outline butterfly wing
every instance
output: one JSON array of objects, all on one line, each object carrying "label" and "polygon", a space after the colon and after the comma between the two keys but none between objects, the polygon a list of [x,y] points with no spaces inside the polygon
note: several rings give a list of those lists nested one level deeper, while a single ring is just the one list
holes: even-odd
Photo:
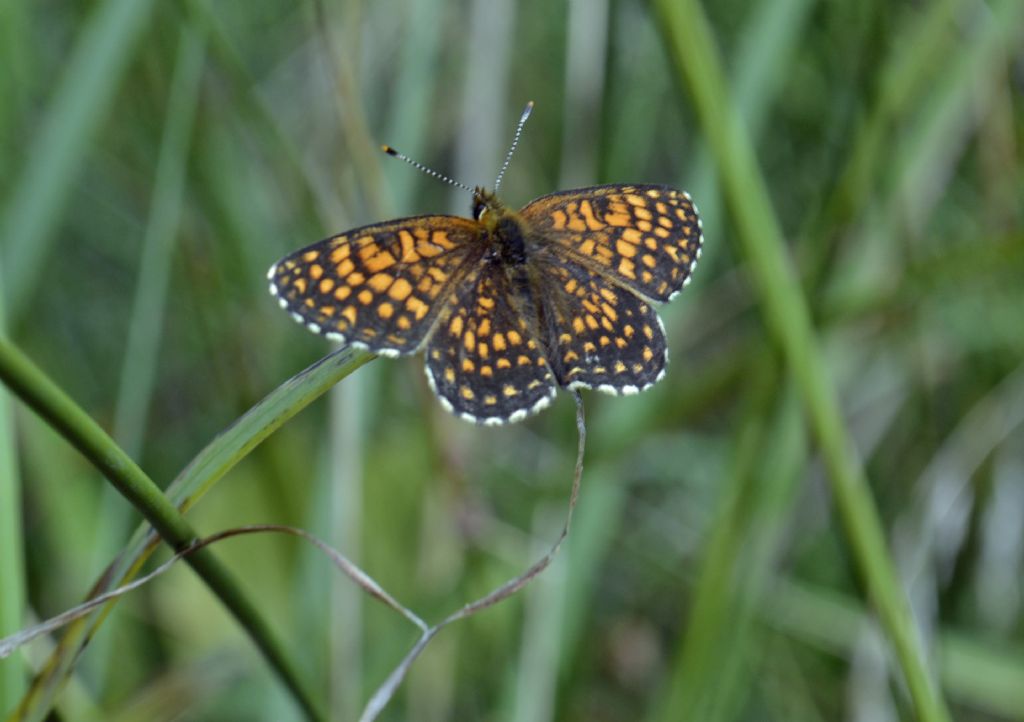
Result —
[{"label": "butterfly wing", "polygon": [[357,345],[384,355],[412,354],[423,344],[456,284],[464,277],[480,254],[482,227],[475,220],[441,215],[408,218],[360,228],[323,240],[286,256],[269,269],[270,291],[297,321],[335,341]]},{"label": "butterfly wing", "polygon": [[668,187],[655,185],[606,185],[559,192],[536,199],[522,209],[520,215],[530,229],[535,247],[532,251],[540,257],[552,256],[565,258],[653,301],[669,301],[689,280],[701,252],[702,230],[698,213],[688,194]]},{"label": "butterfly wing", "polygon": [[547,346],[550,350],[550,363],[560,385],[569,388],[589,388],[612,394],[634,394],[651,386],[664,376],[668,355],[663,325],[650,303],[628,289],[608,283],[606,278],[579,264],[564,260],[556,264],[541,264],[537,274],[544,279],[544,291],[540,294],[547,330]]},{"label": "butterfly wing", "polygon": [[447,410],[465,419],[489,425],[518,421],[548,406],[557,394],[556,381],[543,346],[535,336],[529,310],[524,299],[511,288],[507,268],[491,259],[480,264],[451,291],[446,313],[428,343],[426,353],[426,369],[429,382]]}]

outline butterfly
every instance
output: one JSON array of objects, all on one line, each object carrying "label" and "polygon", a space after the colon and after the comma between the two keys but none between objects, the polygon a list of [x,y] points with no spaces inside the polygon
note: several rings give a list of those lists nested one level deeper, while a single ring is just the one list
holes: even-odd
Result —
[{"label": "butterfly", "polygon": [[[425,215],[373,224],[335,235],[285,256],[269,269],[270,291],[295,320],[332,341],[361,348],[386,357],[425,352],[426,375],[443,408],[467,420],[488,425],[520,421],[551,404],[559,387],[592,389],[613,394],[634,394],[663,378],[668,357],[665,330],[654,306],[672,299],[690,281],[703,244],[701,220],[689,194],[666,186],[615,184],[561,191],[537,198],[516,212],[504,205],[493,192],[473,188],[472,217]],[[529,110],[528,106],[517,129],[516,140]]]}]

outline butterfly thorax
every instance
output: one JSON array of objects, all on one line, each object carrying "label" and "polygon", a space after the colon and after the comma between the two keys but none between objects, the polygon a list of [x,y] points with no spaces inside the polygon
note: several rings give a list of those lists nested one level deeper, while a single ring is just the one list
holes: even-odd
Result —
[{"label": "butterfly thorax", "polygon": [[473,212],[474,218],[485,228],[487,240],[491,245],[496,259],[509,266],[520,266],[526,263],[527,258],[524,226],[520,216],[500,202],[494,193],[478,187],[474,191]]}]

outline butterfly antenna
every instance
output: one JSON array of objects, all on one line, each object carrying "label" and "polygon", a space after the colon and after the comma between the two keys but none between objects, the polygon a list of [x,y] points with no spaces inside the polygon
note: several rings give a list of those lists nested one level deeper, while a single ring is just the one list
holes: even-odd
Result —
[{"label": "butterfly antenna", "polygon": [[506,157],[495,182],[494,187],[496,193],[499,188],[504,175],[509,165],[514,152],[517,146],[524,126],[534,107],[534,103],[531,99],[526,105],[517,124],[512,143],[507,153]]},{"label": "butterfly antenna", "polygon": [[384,152],[391,156],[399,159],[411,165],[417,169],[441,181],[469,192],[473,193],[474,189],[426,166],[425,165],[410,158],[399,152],[389,145],[382,145],[381,147]]}]

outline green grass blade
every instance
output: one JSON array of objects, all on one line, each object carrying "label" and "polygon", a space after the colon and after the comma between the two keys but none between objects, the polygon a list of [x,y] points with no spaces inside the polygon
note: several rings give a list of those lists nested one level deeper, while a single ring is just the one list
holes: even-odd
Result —
[{"label": "green grass blade", "polygon": [[[88,458],[151,523],[161,537],[177,549],[198,536],[175,506],[106,433],[12,345],[0,341],[0,376],[6,384]],[[331,371],[344,375],[368,359],[367,355],[351,360],[352,354],[337,354],[283,385],[214,442],[182,473],[185,479],[206,482],[205,489],[229,467],[304,405],[286,404],[284,400],[312,399],[331,386],[315,383],[331,377]],[[311,719],[321,718],[292,663],[239,585],[211,554],[201,552],[188,557],[188,561],[242,624]],[[41,720],[52,705],[53,697],[77,659],[94,627],[87,621],[103,617],[103,610],[72,625],[22,703],[18,719]],[[118,559],[119,570],[136,569],[150,547],[147,530],[139,530],[135,554],[123,553]],[[116,573],[103,580],[116,585],[125,579]],[[198,497],[186,494],[181,506],[190,506]],[[194,474],[198,470],[205,473],[205,477]],[[183,493],[180,483],[176,491]]]},{"label": "green grass blade", "polygon": [[[188,509],[225,474],[263,440],[336,383],[372,358],[367,354],[347,349],[324,358],[280,386],[218,436],[192,460],[167,489],[167,498],[182,512]],[[105,611],[98,611],[72,624],[49,660],[34,682],[33,699],[27,701],[32,714],[24,719],[37,719],[51,707],[59,685],[68,672],[67,661],[77,658],[105,618]],[[94,591],[106,591],[130,579],[153,551],[152,534],[148,525],[141,525],[119,555],[118,560]]]},{"label": "green grass blade", "polygon": [[811,315],[785,248],[783,236],[748,136],[730,106],[726,93],[727,86],[707,18],[699,2],[659,0],[655,5],[666,41],[681,78],[688,88],[719,166],[726,195],[737,230],[742,253],[747,259],[768,329],[779,344],[797,385],[827,468],[836,503],[859,570],[893,647],[919,717],[927,722],[945,722],[951,718],[930,676],[919,636],[886,546],[884,534],[863,471],[845,427],[811,323]]},{"label": "green grass blade", "polygon": [[906,41],[899,44],[882,70],[879,96],[862,128],[857,132],[846,166],[839,176],[839,180],[820,213],[815,214],[803,239],[807,251],[813,255],[812,273],[816,276],[824,272],[823,262],[827,259],[825,236],[848,223],[865,205],[876,188],[880,171],[889,159],[889,145],[895,123],[919,102],[920,95],[934,78],[943,76],[942,65],[954,55],[949,51],[958,45],[954,32],[955,16],[964,4],[964,0],[939,0],[921,8],[922,17],[908,28]]},{"label": "green grass blade", "polygon": [[[946,630],[938,632],[936,648],[940,676],[951,697],[1001,719],[1024,721],[1024,647],[1006,642],[986,642],[965,634]],[[858,643],[867,622],[865,611],[856,600],[835,591],[790,579],[780,581],[772,588],[759,612],[763,622],[812,648],[847,657]]]},{"label": "green grass blade", "polygon": [[180,224],[191,135],[198,101],[205,53],[203,39],[186,27],[182,33],[168,105],[168,114],[157,163],[150,217],[142,243],[142,254],[126,348],[114,424],[114,435],[128,452],[134,454],[141,448],[145,433],[147,412],[153,389],[175,237]]},{"label": "green grass blade", "polygon": [[[20,629],[24,624],[23,615],[26,597],[24,555],[21,517],[22,509],[18,459],[16,451],[13,409],[7,392],[0,389],[0,580],[4,580],[0,587],[0,637],[6,636]],[[27,671],[17,656],[11,661],[0,665],[0,711],[11,709],[24,690]]]},{"label": "green grass blade", "polygon": [[4,241],[8,317],[14,321],[19,318],[42,270],[74,181],[88,150],[91,139],[98,130],[110,106],[153,6],[153,0],[106,0],[95,9],[66,61],[66,70],[56,88],[51,106],[24,157],[23,168],[5,208],[0,238]]},{"label": "green grass blade", "polygon": [[1006,66],[1015,48],[1019,49],[1024,36],[1024,4],[1016,0],[1005,0],[990,5],[962,49],[950,57],[941,79],[922,105],[918,121],[910,130],[904,152],[895,160],[898,171],[896,187],[889,196],[882,220],[893,230],[909,220],[913,229],[920,226],[939,200],[940,185],[935,180],[950,177],[953,164],[963,155],[965,138],[977,122],[979,116],[987,111],[1003,75],[999,71]]},{"label": "green grass blade", "polygon": [[[23,539],[21,484],[15,434],[13,406],[6,389],[0,388],[0,581],[0,638],[23,628],[26,599],[26,586]],[[27,671],[17,655],[9,662],[0,664],[0,713],[12,708],[24,692]],[[4,337],[3,287],[0,282],[0,340]]]},{"label": "green grass blade", "polygon": [[[733,94],[736,109],[752,136],[760,137],[770,110],[798,46],[798,39],[805,26],[813,4],[810,0],[768,0],[761,3],[752,11],[738,49]],[[701,216],[706,228],[722,227],[720,190],[713,157],[706,145],[701,145],[688,174],[693,180],[692,184],[684,184],[695,198],[699,199]]]},{"label": "green grass blade", "polygon": [[266,438],[314,400],[322,395],[338,382],[375,357],[367,353],[351,348],[344,348],[318,361],[277,388],[223,432],[196,456],[167,489],[167,494],[172,501],[186,511],[217,481]]},{"label": "green grass blade", "polygon": [[794,386],[789,380],[780,394],[773,417],[768,421],[768,431],[755,474],[755,493],[748,503],[750,509],[742,521],[745,539],[735,563],[734,616],[728,619],[724,643],[732,651],[723,662],[717,682],[707,694],[707,722],[736,719],[748,692],[755,687],[764,670],[758,662],[763,650],[759,612],[776,578],[776,571],[783,566],[792,527],[796,521],[801,484],[807,469],[809,455],[806,427]]},{"label": "green grass blade", "polygon": [[[329,460],[329,473],[322,475],[329,512],[328,537],[333,547],[341,551],[355,564],[362,564],[365,465],[364,452],[367,433],[367,416],[366,391],[360,383],[336,385],[329,393],[331,445]],[[330,631],[330,644],[328,678],[337,681],[331,685],[329,705],[333,718],[357,719],[363,699],[363,686],[365,674],[364,635],[362,623],[366,616],[364,593],[347,579],[334,575],[329,582],[329,602],[323,623]]]},{"label": "green grass blade", "polygon": [[720,511],[711,527],[698,581],[694,588],[685,630],[668,687],[668,697],[656,718],[663,720],[707,720],[707,697],[718,686],[714,684],[733,649],[720,643],[731,626],[736,604],[732,589],[736,559],[742,546],[743,519],[755,490],[756,470],[761,457],[766,433],[766,411],[776,386],[774,368],[758,359],[753,363],[755,380],[750,386],[749,408],[743,416],[734,446],[732,466],[724,486]]},{"label": "green grass blade", "polygon": [[[0,636],[5,636],[22,628],[25,622],[26,588],[22,516],[22,498],[13,407],[7,390],[0,387],[0,581]],[[27,4],[12,2],[0,5],[0,52],[7,71],[2,75],[0,91],[7,100],[0,109],[0,139],[7,137],[7,131],[15,125],[16,114],[23,106],[24,76],[27,72],[27,55],[24,41],[27,22]],[[0,666],[0,714],[12,709],[25,690],[28,671],[19,656]],[[0,339],[6,336],[4,265],[0,255]],[[0,143],[0,161],[10,162],[13,148]]]},{"label": "green grass blade", "polygon": [[[12,137],[27,104],[27,91],[32,61],[30,55],[30,3],[25,0],[0,3],[0,66],[5,69],[0,75],[0,96],[5,100],[0,106],[0,141]],[[0,162],[5,168],[10,167],[16,148],[12,143],[0,142]],[[5,187],[0,181],[0,189]]]},{"label": "green grass blade", "polygon": [[[187,165],[205,55],[205,43],[202,37],[184,25],[179,43],[168,103],[167,117],[156,168],[149,219],[142,242],[142,253],[113,422],[113,438],[130,457],[138,458],[143,447],[149,409],[155,386],[174,243],[181,217]],[[98,568],[113,555],[130,530],[131,509],[123,504],[115,489],[107,485],[103,490],[98,514],[102,521],[97,530],[97,538],[92,546],[93,568]],[[93,646],[91,660],[106,670],[109,637],[102,637]]]}]

